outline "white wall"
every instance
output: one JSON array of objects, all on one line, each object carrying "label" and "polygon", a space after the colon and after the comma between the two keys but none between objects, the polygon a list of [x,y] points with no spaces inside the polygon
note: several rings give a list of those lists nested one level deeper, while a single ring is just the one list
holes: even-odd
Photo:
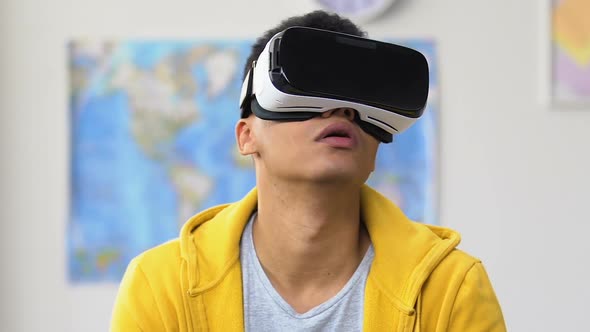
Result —
[{"label": "white wall", "polygon": [[[432,37],[438,41],[442,92],[441,181],[441,224],[455,228],[463,234],[463,248],[484,260],[501,301],[510,331],[575,331],[586,325],[590,294],[589,242],[585,240],[590,229],[588,206],[590,179],[586,172],[590,169],[590,110],[562,112],[551,110],[542,104],[546,56],[543,42],[545,0],[511,0],[489,1],[457,0],[406,0],[385,19],[364,26],[373,37]],[[310,10],[313,6],[307,0],[211,1],[141,1],[1,0],[0,5],[0,299],[0,330],[5,331],[105,331],[117,285],[70,288],[65,281],[65,228],[68,212],[68,126],[66,41],[80,37],[108,38],[151,37],[194,38],[253,38],[283,18]]]}]

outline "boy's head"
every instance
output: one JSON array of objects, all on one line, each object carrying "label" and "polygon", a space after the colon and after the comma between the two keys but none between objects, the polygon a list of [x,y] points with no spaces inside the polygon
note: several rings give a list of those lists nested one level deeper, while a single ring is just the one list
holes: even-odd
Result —
[{"label": "boy's head", "polygon": [[[328,111],[305,121],[270,121],[254,116],[242,116],[236,127],[236,136],[239,150],[242,155],[251,155],[255,163],[258,185],[273,183],[277,181],[293,181],[293,183],[352,184],[359,186],[364,183],[374,168],[379,141],[364,131],[353,122],[354,113],[352,109],[339,108]],[[335,14],[330,14],[323,11],[315,11],[308,14],[288,18],[272,29],[268,30],[254,43],[244,69],[244,79],[250,70],[253,62],[257,60],[269,41],[277,34],[289,28],[297,26],[331,31],[365,38],[367,34],[350,21]],[[341,135],[347,137],[335,137]]]}]

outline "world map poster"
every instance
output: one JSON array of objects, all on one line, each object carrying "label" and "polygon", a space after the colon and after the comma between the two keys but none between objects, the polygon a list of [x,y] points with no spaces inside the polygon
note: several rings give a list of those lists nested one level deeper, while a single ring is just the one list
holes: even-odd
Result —
[{"label": "world map poster", "polygon": [[[242,71],[253,41],[158,41],[142,40],[91,42],[79,40],[69,43],[71,139],[71,179],[70,218],[67,229],[68,276],[71,283],[104,282],[119,282],[129,261],[141,252],[178,236],[179,229],[188,218],[208,207],[238,200],[255,186],[255,178],[251,159],[240,155],[236,148],[234,126],[239,117],[238,101],[242,82]],[[431,85],[428,106],[422,118],[409,130],[394,138],[394,144],[381,144],[376,168],[368,183],[396,202],[414,220],[436,224],[437,192],[438,83],[435,44],[429,40],[409,40],[398,43],[420,50],[428,58],[431,71]]]}]

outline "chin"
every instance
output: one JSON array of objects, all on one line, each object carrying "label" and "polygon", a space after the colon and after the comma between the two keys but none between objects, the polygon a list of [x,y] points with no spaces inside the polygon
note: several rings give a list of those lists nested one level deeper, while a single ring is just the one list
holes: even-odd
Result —
[{"label": "chin", "polygon": [[345,184],[356,184],[360,185],[364,183],[368,177],[368,174],[360,174],[358,168],[352,169],[346,169],[341,167],[334,169],[324,169],[320,171],[318,170],[310,174],[308,179],[319,183],[344,185]]},{"label": "chin", "polygon": [[350,185],[355,184],[362,185],[368,178],[372,170],[369,164],[362,163],[350,162],[350,160],[323,160],[319,162],[316,160],[310,160],[306,163],[294,163],[282,164],[280,168],[275,168],[275,173],[274,175],[284,179],[288,179],[288,181],[318,183],[327,184]]}]

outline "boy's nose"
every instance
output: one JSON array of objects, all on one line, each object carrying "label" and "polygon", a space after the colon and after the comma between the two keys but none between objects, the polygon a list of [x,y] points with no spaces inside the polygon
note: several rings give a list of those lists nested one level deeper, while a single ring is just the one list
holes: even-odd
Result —
[{"label": "boy's nose", "polygon": [[350,120],[354,120],[355,114],[355,110],[350,108],[335,108],[337,109],[332,109],[321,114],[321,117],[325,118],[329,118],[333,115],[340,116],[342,116]]}]

